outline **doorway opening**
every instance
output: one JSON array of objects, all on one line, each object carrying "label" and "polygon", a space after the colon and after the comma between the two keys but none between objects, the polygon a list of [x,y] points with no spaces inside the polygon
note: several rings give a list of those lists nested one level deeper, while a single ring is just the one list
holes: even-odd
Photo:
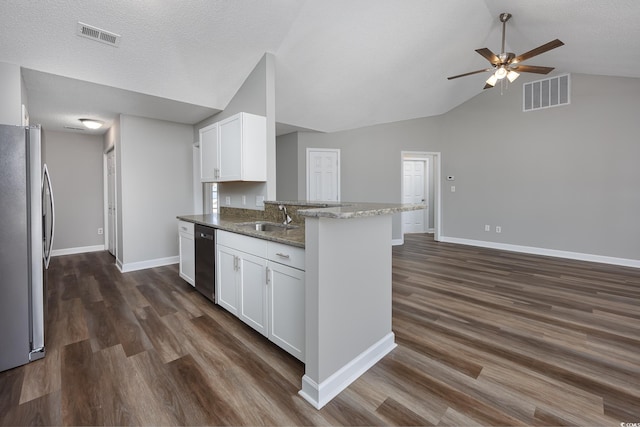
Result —
[{"label": "doorway opening", "polygon": [[402,166],[401,171],[401,203],[424,203],[428,206],[425,210],[402,212],[402,235],[409,233],[434,233],[434,240],[439,241],[441,229],[440,221],[441,191],[440,185],[441,153],[437,152],[425,152],[403,151],[401,155]]}]

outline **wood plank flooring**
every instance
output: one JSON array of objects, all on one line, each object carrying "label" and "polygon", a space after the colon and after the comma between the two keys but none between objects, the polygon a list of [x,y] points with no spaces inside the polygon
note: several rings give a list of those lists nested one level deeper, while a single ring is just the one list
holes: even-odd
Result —
[{"label": "wood plank flooring", "polygon": [[5,425],[499,425],[550,425],[619,426],[621,422],[640,423],[640,270],[628,268],[534,256],[434,242],[430,235],[407,235],[405,245],[393,248],[393,325],[398,347],[319,412],[297,395],[305,367],[219,307],[211,304],[178,277],[176,265],[122,274],[115,268],[112,256],[102,252],[53,258],[49,272],[46,358],[0,374],[0,424]]}]

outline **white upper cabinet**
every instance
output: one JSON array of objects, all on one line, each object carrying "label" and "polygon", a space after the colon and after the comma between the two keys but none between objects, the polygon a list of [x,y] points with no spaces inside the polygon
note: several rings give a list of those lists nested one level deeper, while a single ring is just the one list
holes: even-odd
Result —
[{"label": "white upper cabinet", "polygon": [[266,181],[266,117],[242,112],[200,130],[201,182],[246,181]]},{"label": "white upper cabinet", "polygon": [[215,182],[219,173],[218,158],[218,124],[215,123],[204,128],[200,129],[200,164],[201,182]]}]

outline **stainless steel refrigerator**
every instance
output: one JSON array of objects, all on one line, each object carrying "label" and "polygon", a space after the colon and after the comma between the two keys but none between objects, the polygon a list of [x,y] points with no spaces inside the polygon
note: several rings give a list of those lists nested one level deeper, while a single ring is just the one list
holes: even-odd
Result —
[{"label": "stainless steel refrigerator", "polygon": [[39,126],[18,127],[0,124],[0,372],[45,357],[44,329],[46,294],[46,277],[45,272],[49,262],[53,237],[54,211],[52,190],[47,168],[41,161],[41,130]]}]

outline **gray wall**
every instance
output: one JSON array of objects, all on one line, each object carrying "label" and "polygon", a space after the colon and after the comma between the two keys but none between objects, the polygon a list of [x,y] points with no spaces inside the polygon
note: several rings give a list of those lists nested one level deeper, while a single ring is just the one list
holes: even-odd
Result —
[{"label": "gray wall", "polygon": [[[199,129],[240,112],[245,112],[267,117],[267,183],[241,182],[234,182],[222,183],[218,185],[219,197],[222,203],[228,195],[233,203],[229,206],[262,210],[262,207],[256,207],[255,200],[257,196],[264,196],[267,200],[276,198],[276,153],[275,130],[275,101],[274,94],[275,88],[274,59],[272,54],[267,53],[261,59],[223,111],[194,125],[194,141],[199,140]],[[247,205],[241,205],[242,195],[246,196]]]},{"label": "gray wall", "polygon": [[178,255],[178,241],[176,216],[192,210],[192,126],[125,115],[120,115],[120,139],[116,138],[116,156],[120,159],[117,173],[120,178],[118,185],[120,218],[119,216],[119,261],[125,270],[134,263],[154,262]]},{"label": "gray wall", "polygon": [[[308,147],[341,149],[342,200],[400,202],[401,150],[442,152],[442,235],[448,237],[639,260],[640,256],[640,228],[637,221],[640,210],[640,169],[637,165],[640,153],[637,137],[640,132],[640,79],[582,75],[572,75],[571,105],[522,113],[522,82],[537,78],[524,75],[502,94],[499,88],[484,91],[474,98],[442,116],[405,121],[328,134],[314,133],[298,133],[298,163],[290,168],[298,171],[298,198],[305,199],[306,151]],[[502,226],[502,233],[484,232],[484,224]],[[446,175],[456,175],[455,183],[445,181]],[[394,239],[399,231],[398,220],[394,220]],[[456,184],[456,193],[450,193],[450,184]]]},{"label": "gray wall", "polygon": [[97,235],[98,228],[104,228],[103,177],[103,137],[78,133],[50,131],[44,129],[43,136],[46,146],[46,161],[51,177],[55,199],[56,216],[54,250],[79,249],[104,244],[104,235]]},{"label": "gray wall", "polygon": [[19,66],[11,64],[0,62],[0,124],[17,125],[21,125],[22,118],[21,107],[23,102],[22,97],[22,80]]},{"label": "gray wall", "polygon": [[[377,202],[398,203],[402,201],[401,187],[402,151],[441,151],[441,137],[437,118],[424,118],[386,124],[335,133],[322,133],[300,132],[298,136],[298,199],[306,200],[306,148],[337,148],[341,150],[341,200],[353,202]],[[401,239],[401,217],[399,213],[393,217],[393,239]]]},{"label": "gray wall", "polygon": [[[640,132],[640,79],[579,75],[572,75],[571,105],[523,113],[521,83],[502,93],[498,90],[486,91],[441,117],[446,143],[443,156],[443,175],[456,175],[456,192],[443,191],[443,216],[444,234],[448,236],[631,259],[640,259],[640,229],[637,218],[640,213],[640,169],[637,164],[640,157],[640,147],[637,136]],[[483,224],[502,225],[502,234],[484,233]]]},{"label": "gray wall", "polygon": [[298,175],[298,133],[294,132],[276,138],[276,171],[277,181],[276,200],[298,200],[298,188],[299,184]]}]

